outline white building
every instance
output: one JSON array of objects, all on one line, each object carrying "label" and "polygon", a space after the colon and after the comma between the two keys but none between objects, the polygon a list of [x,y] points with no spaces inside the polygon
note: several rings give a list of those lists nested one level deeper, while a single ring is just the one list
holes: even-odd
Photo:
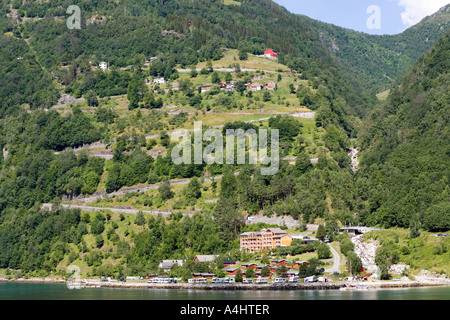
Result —
[{"label": "white building", "polygon": [[249,84],[249,86],[250,90],[254,92],[254,91],[258,91],[262,90],[262,87],[260,83],[253,83]]},{"label": "white building", "polygon": [[177,266],[182,266],[183,264],[183,260],[164,260],[160,262],[159,267],[160,268],[164,269],[165,273],[166,272],[170,271],[170,268],[175,264],[179,265]]},{"label": "white building", "polygon": [[155,77],[153,81],[154,83],[161,84],[166,84],[166,79],[165,81],[164,77]]},{"label": "white building", "polygon": [[104,71],[107,69],[108,69],[108,64],[105,62],[103,61],[99,63],[99,68]]}]

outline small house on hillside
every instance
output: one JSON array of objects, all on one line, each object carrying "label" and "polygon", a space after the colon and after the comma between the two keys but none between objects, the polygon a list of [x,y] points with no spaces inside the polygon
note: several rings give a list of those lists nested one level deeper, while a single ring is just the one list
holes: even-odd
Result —
[{"label": "small house on hillside", "polygon": [[[262,270],[259,270],[255,272],[255,274],[258,278],[261,277]],[[271,272],[265,277],[267,277],[271,278],[273,275],[272,271],[273,273],[272,269]]]},{"label": "small house on hillside", "polygon": [[249,85],[249,89],[254,92],[257,91],[263,90],[262,89],[262,87],[260,83],[250,83]]},{"label": "small house on hillside", "polygon": [[225,267],[230,266],[232,266],[236,264],[237,263],[233,260],[228,258],[224,258],[223,261],[223,263]]},{"label": "small house on hillside", "polygon": [[249,268],[256,269],[257,264],[255,263],[245,263],[241,265],[242,269],[244,270]]},{"label": "small house on hillside", "polygon": [[208,91],[212,88],[212,84],[208,84],[206,85],[202,85],[201,88],[201,93],[207,92]]},{"label": "small house on hillside", "polygon": [[274,259],[276,260],[272,260],[272,265],[286,265],[288,262],[288,260],[284,259]]},{"label": "small house on hillside", "polygon": [[192,273],[192,278],[197,279],[205,278],[206,279],[210,280],[215,277],[217,276],[213,273]]},{"label": "small house on hillside", "polygon": [[302,266],[309,266],[309,262],[307,261],[295,261],[295,264],[291,267],[296,268],[298,268]]},{"label": "small house on hillside", "polygon": [[268,58],[276,59],[278,58],[278,54],[277,51],[274,50],[270,48],[269,48],[264,52],[264,56]]},{"label": "small house on hillside", "polygon": [[99,68],[104,71],[107,69],[108,69],[108,65],[107,62],[103,61],[99,63]]},{"label": "small house on hillside", "polygon": [[149,59],[144,62],[144,66],[148,66],[154,61],[158,58],[156,57],[150,57]]},{"label": "small house on hillside", "polygon": [[261,270],[265,267],[269,267],[267,268],[271,269],[271,266],[266,264],[258,264],[260,265],[256,265],[256,269],[259,270]]},{"label": "small house on hillside", "polygon": [[269,82],[266,84],[265,84],[264,88],[267,90],[276,90],[277,88],[277,83],[273,82],[275,81],[271,81]]},{"label": "small house on hillside", "polygon": [[223,268],[222,270],[226,272],[228,276],[229,275],[236,275],[238,268]]},{"label": "small house on hillside", "polygon": [[166,272],[170,271],[170,269],[173,265],[178,264],[176,265],[182,266],[183,264],[183,260],[164,260],[162,261],[161,261],[158,267],[163,269]]},{"label": "small house on hillside", "polygon": [[167,83],[164,77],[155,77],[153,81],[155,83],[165,85]]}]

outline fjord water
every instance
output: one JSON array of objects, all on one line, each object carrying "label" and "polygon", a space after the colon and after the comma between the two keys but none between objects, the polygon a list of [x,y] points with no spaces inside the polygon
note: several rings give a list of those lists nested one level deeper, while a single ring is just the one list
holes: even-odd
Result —
[{"label": "fjord water", "polygon": [[20,283],[0,283],[0,300],[450,300],[450,286],[394,289],[382,289],[363,291],[317,290],[293,291],[213,291],[161,289],[138,289],[96,288],[70,289],[64,284]]}]

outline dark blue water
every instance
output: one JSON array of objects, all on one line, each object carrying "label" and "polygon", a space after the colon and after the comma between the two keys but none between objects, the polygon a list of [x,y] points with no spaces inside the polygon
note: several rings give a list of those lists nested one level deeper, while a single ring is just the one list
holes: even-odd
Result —
[{"label": "dark blue water", "polygon": [[356,291],[322,290],[288,291],[215,291],[146,289],[100,288],[69,289],[65,284],[0,283],[0,300],[450,300],[450,287],[409,288],[401,289],[375,289],[361,292]]}]

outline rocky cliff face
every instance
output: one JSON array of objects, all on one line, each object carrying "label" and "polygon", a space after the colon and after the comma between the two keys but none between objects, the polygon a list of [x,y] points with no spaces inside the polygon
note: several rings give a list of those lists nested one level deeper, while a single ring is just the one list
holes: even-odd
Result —
[{"label": "rocky cliff face", "polygon": [[[354,237],[351,239],[355,246],[355,252],[361,260],[364,268],[365,268],[366,272],[372,272],[377,273],[377,267],[375,263],[375,259],[376,251],[379,245],[378,241],[372,240],[368,242],[365,241],[364,235],[360,235]],[[393,264],[389,270],[389,274],[402,274],[404,270],[409,268],[409,265],[399,264]]]},{"label": "rocky cliff face", "polygon": [[354,251],[362,261],[362,264],[366,271],[371,272],[377,272],[377,267],[375,263],[375,256],[376,250],[379,244],[376,241],[366,242],[363,234],[352,238],[351,241],[354,243],[355,247]]}]

